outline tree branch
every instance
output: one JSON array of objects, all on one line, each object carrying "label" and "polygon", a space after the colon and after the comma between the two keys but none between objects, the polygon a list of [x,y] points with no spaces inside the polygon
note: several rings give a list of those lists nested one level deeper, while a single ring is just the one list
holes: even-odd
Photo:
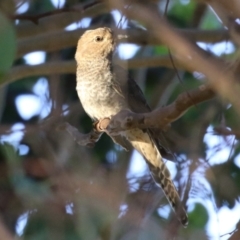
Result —
[{"label": "tree branch", "polygon": [[9,240],[13,240],[14,238],[12,235],[4,225],[4,224],[1,218],[0,219],[0,234],[2,239]]},{"label": "tree branch", "polygon": [[[30,52],[41,50],[43,51],[50,52],[70,47],[75,47],[77,42],[79,38],[87,29],[79,29],[72,31],[57,31],[39,35],[19,40],[17,46],[18,51],[16,57],[17,58],[21,57]],[[196,30],[191,29],[187,30],[176,30],[176,34],[183,34],[187,38],[195,42],[203,42],[212,43],[227,40],[228,38],[228,34],[227,30],[217,30],[213,31],[205,30]],[[149,44],[150,45],[155,45],[166,44],[160,39],[155,36],[154,32],[150,31],[145,31],[136,29],[132,29],[128,34],[129,36],[127,40],[122,39],[121,42],[125,42],[138,44],[143,45]],[[119,33],[125,32],[125,30],[120,31],[118,30]]]},{"label": "tree branch", "polygon": [[[20,79],[32,76],[39,76],[55,74],[68,74],[70,73],[75,74],[76,70],[76,62],[73,60],[69,61],[54,61],[42,64],[32,66],[28,65],[24,65],[13,67],[10,72],[1,78],[0,87]],[[173,68],[173,67],[169,56],[163,56],[161,57],[150,57],[131,59],[127,61],[127,67],[133,69],[138,68],[161,67]],[[177,67],[180,69],[184,69],[188,71],[194,71],[194,69],[186,69],[184,65],[178,62],[175,62]],[[126,63],[118,59],[117,64],[124,66]]]},{"label": "tree branch", "polygon": [[201,85],[196,89],[180,94],[175,101],[171,104],[165,107],[157,109],[149,113],[145,113],[141,114],[136,113],[126,110],[121,111],[110,119],[111,118],[105,118],[96,123],[94,127],[92,132],[85,134],[80,133],[77,129],[72,126],[67,124],[65,128],[73,137],[77,141],[79,145],[87,146],[91,146],[98,141],[102,133],[103,132],[107,132],[111,136],[118,135],[122,131],[134,128],[139,128],[143,129],[147,128],[162,129],[166,128],[171,122],[175,121],[183,115],[189,108],[214,97],[215,97],[215,93],[212,90],[209,85]]},{"label": "tree branch", "polygon": [[163,129],[167,127],[171,123],[175,121],[183,115],[189,108],[207,100],[212,99],[215,95],[215,94],[209,85],[204,84],[195,89],[183,93],[179,95],[175,101],[171,104],[165,107],[159,108],[149,113],[145,113],[141,114],[131,112],[125,110],[120,112],[114,116],[110,119],[105,119],[101,120],[96,128],[102,131],[105,130],[110,134],[114,134],[117,133],[117,134],[121,131],[133,128],[142,128],[140,129],[149,128],[155,128]]},{"label": "tree branch", "polygon": [[[35,16],[38,22],[38,23],[37,27],[33,22],[27,21],[28,22],[23,22],[16,26],[16,32],[19,39],[22,38],[31,37],[39,35],[44,33],[45,34],[49,32],[52,32],[60,30],[74,22],[76,22],[80,20],[85,17],[90,17],[101,14],[106,13],[108,10],[107,6],[103,3],[101,3],[98,1],[88,3],[84,4],[78,4],[70,8],[75,12],[68,13],[70,12],[66,12],[55,14],[53,14],[43,18],[40,18],[43,16]],[[21,15],[17,17],[19,18]]]},{"label": "tree branch", "polygon": [[41,76],[55,74],[60,74],[75,73],[76,71],[76,65],[75,61],[71,60],[73,61],[57,62],[51,62],[32,66],[30,65],[25,65],[17,66],[12,68],[9,73],[8,73],[2,77],[0,83],[0,87],[2,87],[19,79],[20,79],[32,76]]},{"label": "tree branch", "polygon": [[[13,67],[6,75],[1,78],[0,84],[0,88],[19,79],[22,79],[27,77],[36,76],[41,76],[55,74],[75,74],[76,70],[76,63],[74,59],[69,61],[53,61],[42,64],[36,65],[30,66],[32,65],[22,65]],[[124,67],[127,62],[127,67],[131,69],[144,68],[158,67],[162,67],[173,68],[172,62],[169,56],[162,56],[158,57],[150,57],[134,58],[127,61],[117,60],[115,63]],[[189,65],[179,61],[179,59],[174,59],[175,66],[179,69],[185,70],[189,72],[193,72],[199,70],[196,68],[192,68]],[[231,63],[228,64],[231,65]]]},{"label": "tree branch", "polygon": [[76,10],[69,8],[65,8],[61,9],[55,9],[55,10],[43,13],[34,15],[30,15],[20,14],[14,15],[10,17],[13,20],[27,20],[32,22],[36,25],[38,25],[40,19],[46,17],[51,16],[62,13],[71,12],[75,12]]}]

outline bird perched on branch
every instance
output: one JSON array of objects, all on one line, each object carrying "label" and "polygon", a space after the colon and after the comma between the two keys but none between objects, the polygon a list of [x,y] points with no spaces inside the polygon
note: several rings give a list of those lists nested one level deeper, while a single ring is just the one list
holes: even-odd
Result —
[{"label": "bird perched on branch", "polygon": [[[130,78],[125,70],[113,63],[112,57],[116,44],[116,40],[111,29],[105,27],[86,31],[81,37],[78,42],[75,58],[77,62],[77,92],[83,107],[85,111],[95,122],[105,118],[110,118],[122,110],[129,110],[138,113],[142,113],[151,111],[145,100],[143,93],[133,79]],[[134,148],[140,152],[144,157],[148,165],[152,175],[157,184],[161,186],[165,194],[181,223],[186,226],[188,222],[188,218],[177,191],[170,177],[169,171],[163,161],[160,151],[160,146],[158,140],[150,129],[131,129],[119,133],[119,136],[111,136],[114,141],[126,148],[125,140],[128,140]]]}]

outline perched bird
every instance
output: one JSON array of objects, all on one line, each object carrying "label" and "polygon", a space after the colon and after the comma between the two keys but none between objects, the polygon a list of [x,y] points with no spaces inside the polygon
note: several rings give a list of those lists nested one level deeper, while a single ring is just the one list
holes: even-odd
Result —
[{"label": "perched bird", "polygon": [[[115,65],[112,60],[112,56],[116,45],[116,40],[111,29],[105,27],[86,31],[79,39],[75,56],[77,63],[77,92],[85,112],[95,121],[110,117],[117,114],[120,110],[130,110],[137,113],[142,113],[151,111],[146,101],[142,92],[134,80],[129,77],[126,71],[119,66]],[[138,128],[120,132],[118,137],[112,137],[115,142],[126,148],[125,140],[128,140],[134,148],[140,152],[144,157],[148,165],[155,182],[161,186],[172,207],[175,211],[180,222],[185,226],[188,224],[188,218],[177,191],[170,177],[169,171],[163,161],[160,151],[161,148],[158,141],[153,132],[149,129],[143,130]]]}]

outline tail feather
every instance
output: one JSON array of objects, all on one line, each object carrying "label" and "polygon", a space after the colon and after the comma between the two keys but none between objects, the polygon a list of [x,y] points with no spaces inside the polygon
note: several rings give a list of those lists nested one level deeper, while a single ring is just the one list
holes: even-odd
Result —
[{"label": "tail feather", "polygon": [[163,161],[162,157],[153,140],[148,133],[142,130],[138,129],[134,129],[126,131],[125,135],[131,143],[136,150],[137,150],[144,156],[153,177],[157,184],[159,184],[163,190],[164,193],[170,203],[178,218],[181,223],[186,227],[188,223],[188,219],[187,214],[182,204],[178,193],[170,177],[170,173]]}]

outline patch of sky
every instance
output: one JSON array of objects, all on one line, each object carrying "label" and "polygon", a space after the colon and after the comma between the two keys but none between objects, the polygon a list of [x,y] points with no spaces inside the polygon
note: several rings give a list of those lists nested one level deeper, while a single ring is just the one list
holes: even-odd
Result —
[{"label": "patch of sky", "polygon": [[174,179],[177,173],[176,163],[175,163],[171,161],[164,161],[166,165],[170,172],[171,178]]},{"label": "patch of sky", "polygon": [[65,0],[51,0],[51,1],[55,8],[62,8],[64,5],[65,4]]},{"label": "patch of sky", "polygon": [[25,120],[28,120],[34,116],[38,115],[41,109],[41,102],[38,96],[36,96],[32,94],[23,94],[25,95],[20,95],[16,97],[15,102],[17,108],[20,116]]},{"label": "patch of sky", "polygon": [[157,210],[158,214],[165,219],[169,219],[168,218],[171,212],[171,208],[170,205],[167,205],[163,206]]},{"label": "patch of sky", "polygon": [[[137,190],[139,187],[139,183],[135,180],[138,178],[140,178],[144,176],[149,172],[150,175],[150,173],[148,167],[142,155],[137,152],[139,151],[134,150],[132,154],[129,166],[127,173],[127,178],[129,179],[129,183],[133,191]],[[176,164],[174,162],[170,161],[165,161],[165,163],[170,172],[171,176],[171,178],[174,178],[176,176],[177,172]]]},{"label": "patch of sky", "polygon": [[199,72],[195,72],[197,71],[193,72],[194,79],[195,78],[198,80],[205,80],[205,75]]},{"label": "patch of sky", "polygon": [[232,43],[228,41],[223,41],[218,43],[212,44],[200,42],[197,42],[197,45],[201,48],[207,51],[209,51],[217,56],[220,56],[224,54],[230,54],[234,52],[235,51],[235,47],[234,47],[233,43]]},{"label": "patch of sky", "polygon": [[213,127],[211,126],[209,126],[207,130],[207,132],[204,137],[204,142],[206,143],[207,147],[207,152],[206,150],[207,155],[206,157],[208,161],[209,164],[211,165],[223,163],[227,161],[230,155],[231,150],[234,143],[235,136],[225,136],[213,135]]},{"label": "patch of sky", "polygon": [[[235,229],[236,225],[240,218],[239,215],[240,209],[240,205],[238,202],[232,210],[224,206],[219,209],[219,211],[216,210],[216,206],[214,206],[214,198],[212,201],[208,200],[201,203],[208,209],[209,217],[210,218],[206,228],[211,240],[219,239],[219,236],[222,236],[221,239],[222,240],[228,239],[229,237],[228,233],[232,232]],[[227,161],[230,155],[231,150],[235,140],[234,136],[224,136],[213,135],[213,127],[209,126],[206,133],[204,137],[204,141],[208,147],[207,152],[207,158],[210,165],[219,164],[223,163]],[[235,163],[240,167],[240,157],[235,158]],[[231,221],[227,221],[227,219],[231,219]],[[208,185],[204,184],[206,187]],[[199,201],[202,199],[198,199]]]},{"label": "patch of sky", "polygon": [[238,18],[234,20],[236,21],[235,22],[239,24],[240,24],[240,19]]},{"label": "patch of sky", "polygon": [[235,165],[239,167],[240,169],[240,154],[239,154],[235,157],[234,161]]},{"label": "patch of sky", "polygon": [[88,28],[90,24],[91,20],[91,18],[83,18],[81,21],[72,23],[73,24],[68,25],[65,29],[67,31],[71,31],[75,30],[79,28]]},{"label": "patch of sky", "polygon": [[124,204],[120,205],[120,209],[119,207],[120,212],[118,216],[118,218],[120,218],[126,214],[128,209],[128,205],[127,204]]},{"label": "patch of sky", "polygon": [[[233,231],[236,227],[236,226],[239,221],[240,204],[238,203],[236,204],[234,208],[230,210],[229,208],[225,207],[220,208],[219,212],[215,209],[210,201],[207,200],[202,203],[206,207],[207,207],[209,215],[209,219],[208,223],[206,227],[206,230],[210,238],[208,239],[213,240],[217,240],[221,239],[222,240],[226,240],[230,237],[229,233],[233,232]],[[230,221],[228,220],[231,219]]]},{"label": "patch of sky", "polygon": [[41,104],[41,108],[40,117],[43,118],[47,117],[49,114],[51,110],[52,106],[52,101],[49,99],[50,95],[49,91],[49,87],[47,79],[42,77],[43,78],[39,78],[39,79],[33,87],[33,93],[34,93],[39,97]]},{"label": "patch of sky", "polygon": [[115,163],[116,163],[117,159],[117,155],[116,152],[111,150],[112,151],[108,151],[106,155],[107,161],[112,164]]},{"label": "patch of sky", "polygon": [[33,87],[33,93],[34,93],[40,97],[40,96],[45,95],[48,99],[49,97],[49,91],[48,87],[49,88],[47,79],[43,77],[41,77],[35,84]]},{"label": "patch of sky", "polygon": [[70,215],[73,215],[73,207],[74,207],[73,203],[70,203],[66,205],[65,208],[66,213]]},{"label": "patch of sky", "polygon": [[19,2],[16,7],[16,10],[17,14],[21,14],[25,13],[28,9],[29,7],[29,3],[26,1],[19,1]]},{"label": "patch of sky", "polygon": [[137,180],[137,178],[140,178],[144,176],[148,170],[147,164],[146,164],[144,159],[141,154],[139,154],[135,149],[132,154],[128,170],[126,176],[128,180],[130,187],[130,191],[133,192],[137,191],[138,187],[139,189],[139,184]]},{"label": "patch of sky", "polygon": [[136,53],[140,47],[134,44],[122,43],[121,45],[120,43],[117,49],[119,56],[121,59],[126,60],[132,58]]},{"label": "patch of sky", "polygon": [[146,164],[144,159],[141,154],[139,154],[135,149],[132,154],[128,170],[127,174],[127,178],[131,178],[135,177],[135,178],[139,177],[143,177],[148,169],[147,164]]},{"label": "patch of sky", "polygon": [[[136,53],[139,48],[139,47],[134,44],[122,43],[123,44],[119,44],[117,50],[121,59],[125,59],[124,60],[132,58]],[[126,29],[128,25],[128,21],[125,16],[123,16],[118,10],[114,10],[111,12],[114,19],[115,23],[118,27],[122,29]]]},{"label": "patch of sky", "polygon": [[111,13],[114,19],[116,26],[118,26],[118,28],[125,29],[126,29],[128,25],[128,21],[125,16],[121,14],[121,12],[117,10],[113,10]]},{"label": "patch of sky", "polygon": [[1,138],[1,142],[7,142],[14,146],[15,148],[17,147],[19,143],[22,139],[24,135],[23,131],[25,127],[24,124],[20,123],[15,123],[11,128],[10,133],[5,135],[1,135],[0,140]]},{"label": "patch of sky", "polygon": [[27,145],[23,144],[20,144],[18,147],[18,151],[21,156],[28,154],[28,153],[30,149]]},{"label": "patch of sky", "polygon": [[36,65],[44,63],[46,58],[46,53],[43,51],[36,51],[34,52],[29,53],[25,55],[24,54],[24,58],[26,62],[26,64],[31,65]]},{"label": "patch of sky", "polygon": [[[237,202],[233,209],[230,210],[230,209],[224,206],[218,211],[218,215],[219,223],[218,228],[220,233],[220,237],[221,235],[225,235],[225,237],[220,239],[228,239],[229,237],[228,233],[232,232],[235,228],[236,230],[236,226],[239,221],[240,217],[239,216],[240,208],[240,204],[238,203]],[[228,221],[228,219],[231,219],[231,221]]]},{"label": "patch of sky", "polygon": [[40,115],[40,118],[45,118],[50,113],[52,105],[52,103],[49,99],[49,94],[48,83],[46,79],[47,78],[39,78],[39,79],[33,87],[33,93],[35,94],[26,94],[20,95],[15,99],[15,103],[18,110],[19,114],[23,119],[28,120],[34,116],[39,115]]},{"label": "patch of sky", "polygon": [[67,104],[63,104],[62,109],[64,117],[65,116],[69,114],[69,106]]},{"label": "patch of sky", "polygon": [[16,224],[15,230],[18,236],[22,236],[25,228],[27,224],[29,213],[27,212],[23,214],[18,217]]}]

